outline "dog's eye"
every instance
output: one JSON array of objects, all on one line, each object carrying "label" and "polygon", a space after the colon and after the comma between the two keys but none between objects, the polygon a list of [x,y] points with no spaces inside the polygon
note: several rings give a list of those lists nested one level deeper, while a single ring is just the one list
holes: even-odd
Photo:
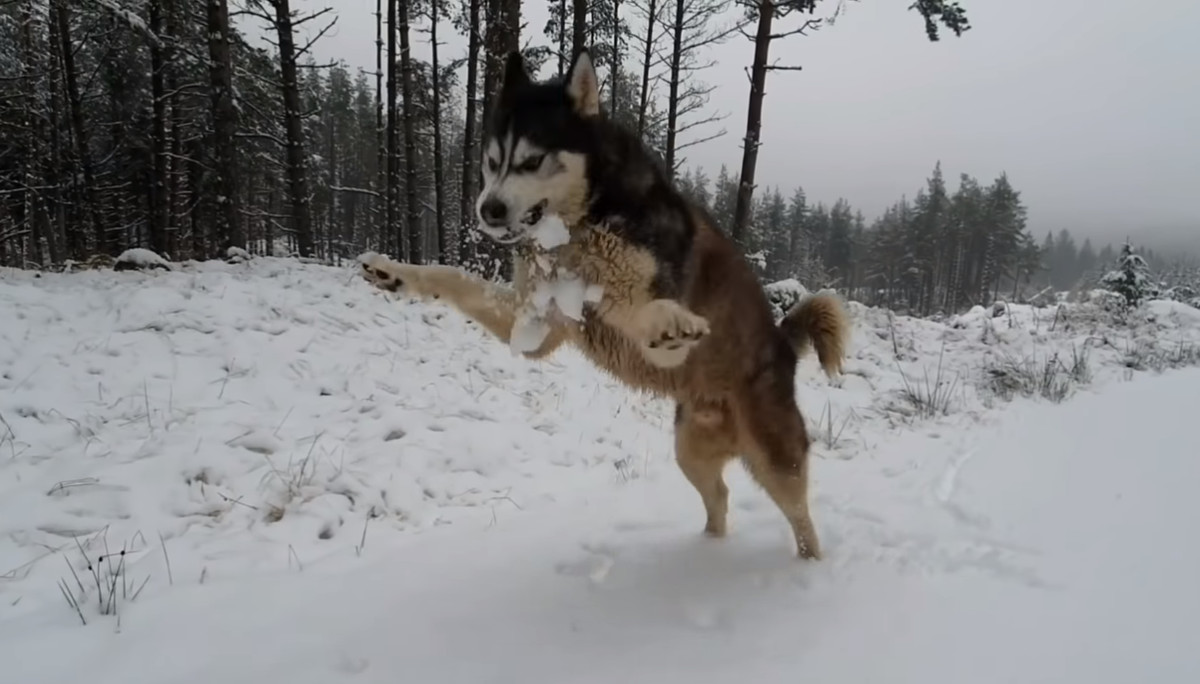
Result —
[{"label": "dog's eye", "polygon": [[487,161],[489,170],[494,173],[498,170],[499,166],[499,162],[493,157],[488,157]]},{"label": "dog's eye", "polygon": [[544,154],[526,158],[516,169],[521,172],[533,172],[539,169],[544,159],[545,155]]}]

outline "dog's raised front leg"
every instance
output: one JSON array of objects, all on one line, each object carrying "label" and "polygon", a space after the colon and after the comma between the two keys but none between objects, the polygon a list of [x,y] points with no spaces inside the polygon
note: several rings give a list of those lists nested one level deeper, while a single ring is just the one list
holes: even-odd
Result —
[{"label": "dog's raised front leg", "polygon": [[588,233],[583,243],[567,254],[569,263],[578,270],[586,282],[603,286],[602,300],[596,310],[600,318],[637,344],[647,362],[660,368],[675,368],[685,362],[692,348],[710,333],[708,320],[692,311],[678,299],[664,296],[663,288],[655,286],[661,265],[653,252],[609,231],[597,229]]},{"label": "dog's raised front leg", "polygon": [[655,299],[641,306],[633,315],[631,322],[634,337],[641,343],[643,356],[652,364],[664,368],[674,368],[684,363],[692,348],[702,340],[710,331],[707,320],[693,313],[678,301],[670,299]]},{"label": "dog's raised front leg", "polygon": [[[446,302],[466,316],[480,324],[503,343],[509,343],[517,314],[517,300],[514,290],[484,280],[458,268],[444,265],[416,265],[400,263],[376,254],[362,260],[362,276],[374,286],[387,291],[428,300],[432,299]],[[561,325],[553,325],[539,349],[523,353],[527,358],[536,359],[548,355],[566,340],[566,332]]]}]

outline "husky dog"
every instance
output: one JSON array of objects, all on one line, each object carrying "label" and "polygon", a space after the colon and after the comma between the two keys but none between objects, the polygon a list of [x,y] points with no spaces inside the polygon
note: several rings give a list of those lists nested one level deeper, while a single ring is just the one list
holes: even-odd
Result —
[{"label": "husky dog", "polygon": [[580,322],[553,316],[541,344],[522,353],[529,359],[543,358],[565,343],[576,346],[589,360],[630,387],[675,400],[675,449],[678,466],[700,495],[707,514],[705,533],[717,538],[725,535],[728,492],[722,473],[729,460],[739,457],[790,522],[800,558],[820,558],[820,544],[808,510],[809,438],[795,398],[795,370],[799,356],[814,348],[822,368],[831,377],[840,371],[849,327],[839,300],[831,295],[815,295],[798,304],[776,325],[760,282],[737,246],[677,190],[637,138],[601,115],[597,76],[586,49],[577,55],[565,79],[532,83],[519,54],[509,55],[492,120],[487,123],[483,153],[484,186],[477,200],[478,230],[494,241],[514,246],[514,286],[495,285],[454,267],[401,264],[375,254],[363,259],[363,277],[380,289],[448,303],[502,341],[509,342],[530,289],[529,281],[541,257],[536,232],[548,216],[560,217],[569,235],[554,248],[588,283],[603,287],[601,300],[586,307]]}]

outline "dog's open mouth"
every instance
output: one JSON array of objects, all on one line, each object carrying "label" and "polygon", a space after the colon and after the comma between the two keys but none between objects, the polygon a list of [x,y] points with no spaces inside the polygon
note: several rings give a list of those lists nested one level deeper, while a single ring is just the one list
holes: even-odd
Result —
[{"label": "dog's open mouth", "polygon": [[523,239],[523,235],[520,233],[509,232],[501,236],[499,235],[491,235],[492,239],[497,243],[503,245],[509,245],[514,244]]},{"label": "dog's open mouth", "polygon": [[540,222],[543,217],[545,209],[547,205],[547,200],[542,200],[529,210],[526,213],[521,219],[521,223],[527,226],[533,226]]}]

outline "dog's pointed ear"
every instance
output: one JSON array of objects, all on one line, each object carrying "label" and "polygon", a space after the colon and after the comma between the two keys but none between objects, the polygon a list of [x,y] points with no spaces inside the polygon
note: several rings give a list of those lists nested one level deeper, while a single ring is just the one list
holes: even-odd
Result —
[{"label": "dog's pointed ear", "polygon": [[517,49],[508,54],[500,92],[501,99],[507,100],[521,86],[528,85],[530,81],[523,57]]},{"label": "dog's pointed ear", "polygon": [[575,110],[580,116],[588,117],[598,115],[600,111],[600,101],[597,75],[590,54],[584,47],[576,56],[568,73],[566,84],[567,92]]}]

